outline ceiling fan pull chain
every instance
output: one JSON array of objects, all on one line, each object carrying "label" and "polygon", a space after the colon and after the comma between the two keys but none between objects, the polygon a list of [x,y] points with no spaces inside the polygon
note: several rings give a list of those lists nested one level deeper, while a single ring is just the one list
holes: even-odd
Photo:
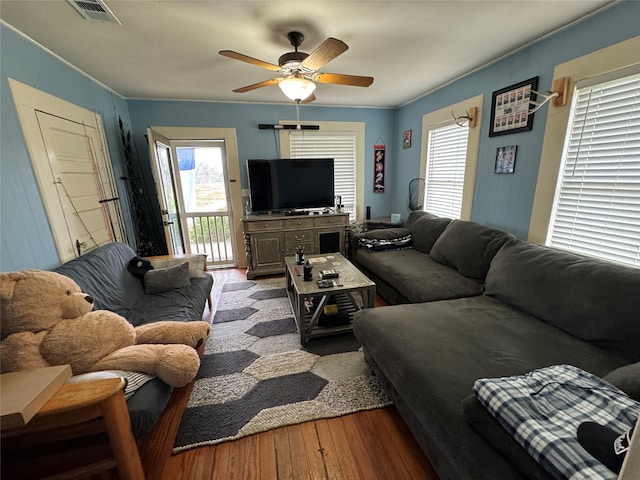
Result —
[{"label": "ceiling fan pull chain", "polygon": [[300,100],[296,100],[296,116],[297,126],[297,130],[301,130],[300,119],[300,115],[299,110]]}]

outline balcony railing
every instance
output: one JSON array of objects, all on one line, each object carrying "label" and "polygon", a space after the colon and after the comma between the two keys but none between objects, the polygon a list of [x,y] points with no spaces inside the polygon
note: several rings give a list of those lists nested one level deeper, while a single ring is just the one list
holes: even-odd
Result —
[{"label": "balcony railing", "polygon": [[188,235],[191,253],[207,253],[207,265],[214,266],[232,265],[237,263],[233,250],[233,235],[228,212],[200,212],[185,214],[188,230]]}]

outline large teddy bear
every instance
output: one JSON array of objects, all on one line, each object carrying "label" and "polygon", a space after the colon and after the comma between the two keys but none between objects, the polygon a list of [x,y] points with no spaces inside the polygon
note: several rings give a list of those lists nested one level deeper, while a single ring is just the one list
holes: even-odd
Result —
[{"label": "large teddy bear", "polygon": [[201,362],[195,349],[205,341],[210,331],[210,325],[204,321],[184,322],[167,321],[152,323],[134,328],[126,319],[115,313],[106,310],[92,311],[94,300],[71,279],[58,273],[40,270],[0,273],[1,335],[0,352],[2,373],[57,365],[70,364],[74,375],[103,370],[123,370],[155,375],[171,386],[178,387],[186,385],[195,377]]}]

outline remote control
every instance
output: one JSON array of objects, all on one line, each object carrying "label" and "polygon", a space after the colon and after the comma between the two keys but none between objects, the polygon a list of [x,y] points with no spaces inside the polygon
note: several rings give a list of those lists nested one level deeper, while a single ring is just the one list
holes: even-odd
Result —
[{"label": "remote control", "polygon": [[317,283],[318,287],[321,288],[330,288],[334,286],[334,284],[332,280],[328,280],[324,279],[326,280],[318,280]]}]

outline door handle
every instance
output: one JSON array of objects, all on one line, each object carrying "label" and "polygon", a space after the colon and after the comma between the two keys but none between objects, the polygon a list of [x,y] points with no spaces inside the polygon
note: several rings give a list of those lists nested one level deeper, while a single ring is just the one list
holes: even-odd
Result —
[{"label": "door handle", "polygon": [[164,220],[163,225],[168,226],[168,225],[172,225],[175,223],[173,222],[169,222],[165,221]]}]

